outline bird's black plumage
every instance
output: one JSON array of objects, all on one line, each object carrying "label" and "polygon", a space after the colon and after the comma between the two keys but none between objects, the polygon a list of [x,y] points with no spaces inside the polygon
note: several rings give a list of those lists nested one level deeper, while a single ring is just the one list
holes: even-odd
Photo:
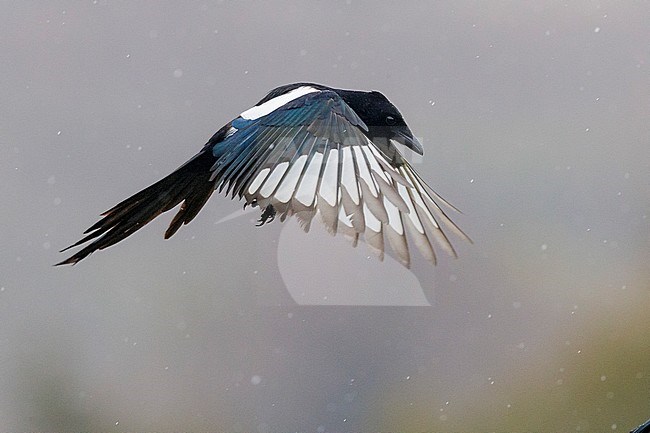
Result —
[{"label": "bird's black plumage", "polygon": [[263,209],[261,224],[273,220],[277,214],[282,221],[288,216],[296,216],[306,231],[317,213],[330,233],[344,233],[356,242],[361,234],[369,246],[383,259],[385,237],[403,265],[411,265],[406,233],[427,259],[435,263],[434,242],[454,256],[454,249],[442,229],[443,225],[463,238],[468,238],[446,215],[439,203],[452,207],[426,184],[403,157],[393,142],[398,142],[420,154],[424,151],[395,106],[381,93],[336,89],[313,83],[296,83],[275,88],[254,106],[217,131],[197,154],[171,174],[105,212],[100,220],[85,232],[86,236],[66,249],[86,244],[81,250],[59,264],[75,264],[93,252],[110,246],[126,238],[162,213],[182,204],[164,236],[168,238],[195,217],[215,189]]}]

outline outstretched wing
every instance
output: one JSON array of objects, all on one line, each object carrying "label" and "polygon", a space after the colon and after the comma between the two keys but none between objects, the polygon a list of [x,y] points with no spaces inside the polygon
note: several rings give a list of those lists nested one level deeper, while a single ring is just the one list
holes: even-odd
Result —
[{"label": "outstretched wing", "polygon": [[455,253],[441,226],[445,225],[462,237],[467,237],[447,216],[438,203],[448,204],[425,184],[420,177],[402,156],[388,158],[366,135],[367,126],[336,92],[327,90],[303,88],[293,91],[302,93],[298,96],[270,107],[263,104],[244,113],[232,122],[228,137],[212,149],[217,162],[212,167],[212,179],[217,180],[219,190],[245,198],[247,203],[262,207],[273,206],[283,220],[289,216],[297,216],[306,232],[317,214],[332,234],[341,233],[351,238],[356,246],[360,234],[381,259],[384,254],[384,238],[388,241],[401,263],[408,267],[411,263],[406,232],[410,233],[411,240],[428,260],[435,263],[436,258],[432,245],[436,243],[451,254]]}]

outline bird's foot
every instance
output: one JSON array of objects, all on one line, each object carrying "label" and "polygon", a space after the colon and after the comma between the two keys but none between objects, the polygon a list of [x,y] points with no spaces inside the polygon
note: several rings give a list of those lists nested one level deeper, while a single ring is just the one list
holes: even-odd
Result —
[{"label": "bird's foot", "polygon": [[258,227],[271,222],[273,221],[276,215],[276,211],[274,207],[271,205],[267,205],[269,206],[265,207],[261,215],[257,225]]}]

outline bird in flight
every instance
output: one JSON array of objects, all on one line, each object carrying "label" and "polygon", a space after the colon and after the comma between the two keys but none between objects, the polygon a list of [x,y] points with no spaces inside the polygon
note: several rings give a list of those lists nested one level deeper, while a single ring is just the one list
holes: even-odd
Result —
[{"label": "bird in flight", "polygon": [[432,264],[436,262],[435,244],[455,257],[455,252],[443,228],[465,239],[470,240],[446,214],[442,207],[455,208],[430,188],[402,155],[394,142],[401,144],[422,155],[424,149],[413,135],[397,108],[381,93],[338,89],[311,83],[296,83],[279,87],[269,92],[262,100],[217,131],[197,154],[169,175],[104,212],[101,219],[84,232],[85,237],[62,251],[85,244],[83,248],[56,265],[75,264],[92,253],[120,242],[163,213],[181,205],[165,234],[165,240],[194,218],[216,189],[262,210],[258,226],[279,217],[282,221],[291,216],[296,217],[304,230],[308,231],[313,219],[317,215],[331,234],[341,233],[357,244],[360,234],[371,249],[383,260],[386,239],[400,263],[408,268],[411,262],[409,247],[410,241]]}]

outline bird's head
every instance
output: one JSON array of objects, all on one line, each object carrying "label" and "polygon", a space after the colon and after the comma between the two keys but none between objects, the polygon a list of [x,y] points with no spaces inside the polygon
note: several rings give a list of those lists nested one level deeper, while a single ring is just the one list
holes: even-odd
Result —
[{"label": "bird's head", "polygon": [[358,115],[368,127],[368,134],[369,138],[378,145],[387,144],[392,140],[404,145],[421,155],[423,154],[423,150],[422,146],[405,122],[400,112],[382,93],[375,91],[368,92],[352,91],[341,91],[340,94],[345,101]]}]

